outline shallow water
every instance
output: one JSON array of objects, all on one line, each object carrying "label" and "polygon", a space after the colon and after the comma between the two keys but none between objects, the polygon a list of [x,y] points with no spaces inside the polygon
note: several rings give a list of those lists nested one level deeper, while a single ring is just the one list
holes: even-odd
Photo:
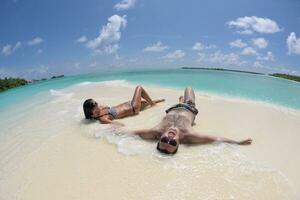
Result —
[{"label": "shallow water", "polygon": [[44,81],[34,84],[28,85],[24,87],[16,88],[0,94],[0,111],[8,108],[12,105],[18,104],[30,99],[32,96],[51,89],[61,89],[70,86],[74,84],[95,82],[111,80],[119,80],[128,81],[134,84],[143,84],[161,86],[182,89],[187,86],[191,86],[197,90],[211,94],[216,94],[224,96],[245,99],[250,99],[269,103],[295,109],[300,109],[300,84],[296,82],[264,75],[258,75],[242,73],[221,71],[201,70],[190,70],[175,69],[171,70],[149,71],[117,72],[80,75],[74,76],[69,76],[62,78]]},{"label": "shallow water", "polygon": [[[288,171],[281,172],[280,166],[273,164],[271,158],[264,163],[242,152],[259,149],[262,155],[265,150],[260,146],[243,147],[221,144],[198,146],[181,146],[176,156],[165,156],[158,153],[155,149],[156,143],[144,141],[129,134],[131,130],[139,128],[148,128],[158,123],[164,115],[164,109],[176,102],[182,91],[159,88],[150,88],[149,94],[157,98],[166,95],[167,102],[158,105],[141,113],[140,115],[122,120],[126,125],[126,129],[118,130],[111,126],[83,120],[82,102],[91,95],[105,104],[109,103],[113,105],[131,98],[134,86],[123,80],[118,80],[99,83],[92,83],[84,82],[68,88],[59,90],[51,89],[40,93],[29,101],[25,101],[22,105],[16,105],[9,113],[7,110],[1,113],[0,167],[0,199],[97,199],[101,198],[114,199],[230,199],[295,199],[295,184],[300,186],[300,180],[296,179],[291,181],[291,176],[287,177]],[[213,134],[220,132],[226,136],[235,138],[254,137],[254,141],[265,141],[263,132],[271,132],[275,134],[273,140],[276,145],[276,137],[282,137],[268,124],[269,131],[256,129],[257,135],[251,135],[247,131],[260,125],[249,124],[258,117],[250,115],[247,124],[240,122],[238,126],[231,126],[235,118],[230,119],[228,111],[224,110],[223,115],[216,116],[212,108],[224,105],[231,106],[228,110],[232,110],[231,114],[239,110],[243,103],[224,101],[215,101],[216,97],[204,94],[200,95],[197,91],[197,103],[200,108],[200,116],[206,116],[197,118],[195,129],[200,129]],[[274,112],[287,117],[291,114],[267,107],[264,113],[268,116],[268,108]],[[283,144],[290,148],[295,148],[296,144],[290,141]],[[291,126],[291,133],[296,131],[297,124],[293,122],[295,127]],[[274,118],[271,123],[279,121]],[[242,127],[246,130],[235,130]],[[299,115],[294,118],[299,121]],[[299,149],[292,149],[299,153]],[[271,122],[266,120],[265,125]],[[251,106],[250,111],[254,111]]]}]

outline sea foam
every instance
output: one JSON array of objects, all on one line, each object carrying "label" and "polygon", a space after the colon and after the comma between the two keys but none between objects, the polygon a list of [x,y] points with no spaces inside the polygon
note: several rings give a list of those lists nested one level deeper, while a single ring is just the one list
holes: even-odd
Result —
[{"label": "sea foam", "polygon": [[123,84],[127,84],[129,83],[125,80],[108,80],[110,81],[105,81],[93,82],[87,81],[76,84],[78,86],[82,86],[95,85],[100,84],[98,85],[103,85],[112,86],[110,85],[116,86],[125,85]]}]

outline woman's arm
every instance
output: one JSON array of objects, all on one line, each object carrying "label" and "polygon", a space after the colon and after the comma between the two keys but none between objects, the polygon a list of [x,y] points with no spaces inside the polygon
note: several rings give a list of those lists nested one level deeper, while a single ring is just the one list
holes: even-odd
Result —
[{"label": "woman's arm", "polygon": [[100,119],[99,118],[100,123],[107,124],[111,124],[116,125],[121,127],[126,125],[123,124],[123,123],[111,120],[109,118],[105,117],[104,117]]}]

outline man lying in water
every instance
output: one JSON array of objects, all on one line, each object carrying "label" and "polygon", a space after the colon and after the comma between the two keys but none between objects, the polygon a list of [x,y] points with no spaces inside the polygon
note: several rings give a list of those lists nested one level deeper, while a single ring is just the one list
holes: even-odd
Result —
[{"label": "man lying in water", "polygon": [[192,88],[186,88],[184,93],[184,97],[181,96],[179,99],[179,104],[173,106],[166,111],[166,115],[158,125],[151,129],[134,131],[134,134],[138,135],[144,139],[155,139],[159,140],[157,144],[157,150],[163,153],[170,154],[175,154],[177,151],[180,143],[185,144],[207,144],[215,142],[221,142],[242,145],[249,145],[252,143],[252,139],[237,141],[221,137],[215,137],[202,134],[195,132],[192,127],[196,114],[197,116],[198,111],[195,106],[195,96],[194,92]]},{"label": "man lying in water", "polygon": [[[102,123],[113,123],[113,119],[118,119],[138,114],[141,110],[144,110],[148,105],[153,106],[157,103],[163,102],[164,100],[165,99],[152,100],[151,98],[146,91],[142,86],[136,86],[134,94],[132,100],[118,105],[116,106],[111,107],[100,105],[98,105],[98,103],[92,99],[87,99],[83,104],[83,108],[86,119],[96,119],[100,121]],[[124,125],[123,124],[116,122],[114,122],[114,124],[120,125]]]}]

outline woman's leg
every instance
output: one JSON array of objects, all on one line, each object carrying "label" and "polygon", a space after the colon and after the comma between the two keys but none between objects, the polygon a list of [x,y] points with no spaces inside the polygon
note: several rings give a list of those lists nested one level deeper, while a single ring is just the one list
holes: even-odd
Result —
[{"label": "woman's leg", "polygon": [[[150,105],[147,101],[143,100],[141,102],[141,109],[139,110],[144,110],[146,107]],[[155,104],[165,101],[164,99],[160,99],[156,100],[153,100],[153,101]]]},{"label": "woman's leg", "polygon": [[155,103],[150,97],[147,92],[142,88],[144,87],[138,86],[135,89],[135,90],[131,103],[134,109],[135,114],[136,113],[139,113],[142,107],[142,98],[145,99],[149,106],[150,105],[155,105]]}]

